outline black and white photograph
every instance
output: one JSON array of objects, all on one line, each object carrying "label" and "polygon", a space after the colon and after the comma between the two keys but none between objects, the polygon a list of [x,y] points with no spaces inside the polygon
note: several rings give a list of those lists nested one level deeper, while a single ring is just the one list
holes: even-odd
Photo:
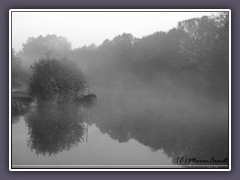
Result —
[{"label": "black and white photograph", "polygon": [[10,9],[9,14],[9,170],[14,171],[29,170],[93,171],[97,170],[144,171],[189,171],[193,170],[206,171],[231,171],[231,11],[227,9],[91,9]]}]

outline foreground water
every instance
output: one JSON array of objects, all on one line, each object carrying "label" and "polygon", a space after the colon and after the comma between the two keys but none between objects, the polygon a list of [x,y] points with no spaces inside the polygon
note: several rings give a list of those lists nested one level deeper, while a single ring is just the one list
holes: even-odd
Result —
[{"label": "foreground water", "polygon": [[96,88],[95,92],[98,98],[97,105],[89,110],[75,104],[53,105],[40,104],[31,106],[29,113],[19,116],[12,117],[12,163],[13,167],[94,167],[159,167],[164,168],[185,167],[208,167],[212,166],[220,168],[228,164],[228,112],[227,103],[223,102],[214,102],[202,97],[195,98],[194,94],[188,91],[187,95],[175,96],[166,96],[158,91],[152,91],[148,89],[130,90],[125,87],[116,85],[114,88]]}]

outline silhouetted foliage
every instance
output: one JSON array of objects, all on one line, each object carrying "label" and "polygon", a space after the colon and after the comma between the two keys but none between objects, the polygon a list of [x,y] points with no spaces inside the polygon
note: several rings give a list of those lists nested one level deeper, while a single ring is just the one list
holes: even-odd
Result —
[{"label": "silhouetted foliage", "polygon": [[228,92],[228,80],[229,48],[229,40],[228,36],[229,32],[228,23],[228,18],[227,14],[223,13],[218,16],[214,17],[203,16],[202,18],[196,18],[184,21],[178,24],[178,29],[184,32],[185,34],[181,39],[181,44],[182,56],[184,57],[184,61],[183,66],[185,67],[191,65],[199,72],[201,76],[206,82],[213,91],[215,93],[222,95],[227,96]]},{"label": "silhouetted foliage", "polygon": [[224,13],[214,16],[204,16],[200,18],[195,18],[179,22],[178,26],[166,32],[157,32],[148,36],[139,39],[135,38],[130,34],[125,33],[116,37],[111,40],[105,40],[97,49],[95,58],[91,58],[91,62],[95,65],[94,71],[98,76],[96,81],[100,81],[105,78],[105,83],[112,81],[124,80],[123,75],[128,74],[132,77],[136,77],[146,83],[153,82],[157,79],[168,77],[173,82],[183,81],[183,85],[200,92],[207,93],[212,97],[220,98],[227,98],[228,94],[229,42],[228,14]]},{"label": "silhouetted foliage", "polygon": [[77,97],[82,95],[85,89],[86,85],[83,74],[76,64],[75,62],[69,61],[65,59],[59,60],[53,59],[43,58],[38,61],[32,66],[32,75],[31,80],[29,86],[29,91],[32,96],[40,100],[53,100],[57,102],[72,101]]},{"label": "silhouetted foliage", "polygon": [[211,97],[224,98],[228,97],[228,81],[229,43],[229,30],[228,13],[219,13],[218,15],[212,16],[204,16],[200,18],[193,18],[179,22],[177,27],[165,32],[160,31],[141,38],[135,38],[132,34],[124,33],[115,37],[111,40],[106,39],[99,47],[93,44],[72,50],[70,42],[65,38],[54,35],[40,36],[36,38],[29,38],[27,42],[23,45],[23,50],[17,54],[23,61],[23,66],[30,65],[35,60],[46,55],[52,58],[66,57],[77,62],[85,74],[89,74],[89,66],[91,63],[91,73],[96,74],[91,83],[97,83],[107,86],[114,82],[127,80],[123,76],[129,75],[147,83],[152,82],[156,79],[167,77],[171,77],[172,82],[178,81],[183,81],[183,85],[198,91],[208,93]]}]

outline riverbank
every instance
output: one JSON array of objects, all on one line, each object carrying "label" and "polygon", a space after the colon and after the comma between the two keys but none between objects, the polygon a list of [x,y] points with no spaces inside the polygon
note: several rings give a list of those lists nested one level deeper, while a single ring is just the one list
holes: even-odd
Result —
[{"label": "riverbank", "polygon": [[29,104],[33,99],[29,94],[26,87],[24,87],[20,86],[22,87],[18,87],[12,88],[11,98],[12,96],[11,102],[12,108],[12,115],[20,115],[26,113],[28,109],[29,105]]}]

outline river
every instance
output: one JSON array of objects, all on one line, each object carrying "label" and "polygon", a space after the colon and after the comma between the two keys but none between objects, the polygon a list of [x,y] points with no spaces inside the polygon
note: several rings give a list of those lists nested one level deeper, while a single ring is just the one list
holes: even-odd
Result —
[{"label": "river", "polygon": [[[54,105],[38,104],[32,103],[30,109],[27,113],[12,117],[12,162],[13,168],[25,167],[30,168],[38,167],[43,168],[53,168],[57,167],[70,168],[107,168],[177,168],[186,167],[191,168],[198,167],[209,167],[213,166],[218,168],[227,167],[228,149],[228,104],[225,102],[216,102],[200,95],[196,98],[195,94],[191,92],[183,93],[178,89],[179,95],[176,95],[174,89],[167,89],[168,93],[162,88],[160,89],[153,87],[134,86],[134,91],[131,85],[126,84],[125,86],[116,83],[114,86],[104,87],[99,86],[92,90],[97,96],[97,103],[92,109],[86,109],[75,104]],[[179,162],[179,158],[184,158],[184,161]],[[213,158],[218,161],[209,162]]]}]

